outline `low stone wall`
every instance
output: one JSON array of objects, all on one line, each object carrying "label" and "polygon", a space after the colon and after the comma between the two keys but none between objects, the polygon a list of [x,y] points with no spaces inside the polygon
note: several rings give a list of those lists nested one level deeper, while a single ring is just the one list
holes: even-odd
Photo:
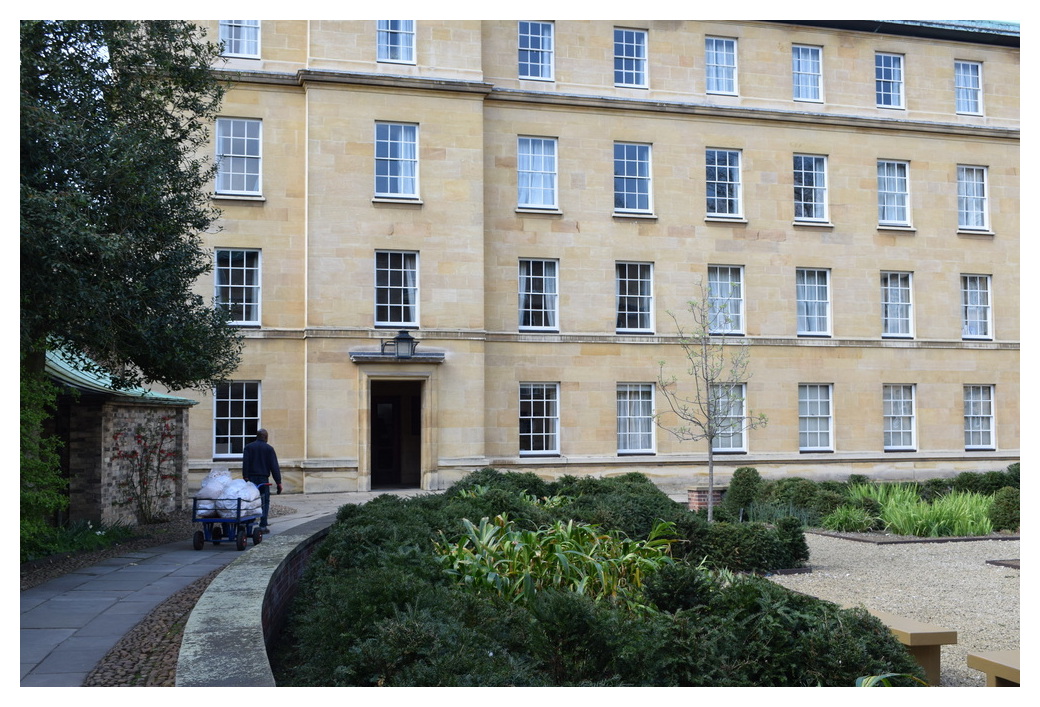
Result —
[{"label": "low stone wall", "polygon": [[301,525],[283,534],[268,536],[258,545],[252,546],[213,580],[196,605],[187,622],[178,659],[175,684],[179,687],[276,687],[267,651],[267,644],[276,637],[284,624],[288,607],[295,594],[297,583],[313,551],[326,535],[334,515]]}]

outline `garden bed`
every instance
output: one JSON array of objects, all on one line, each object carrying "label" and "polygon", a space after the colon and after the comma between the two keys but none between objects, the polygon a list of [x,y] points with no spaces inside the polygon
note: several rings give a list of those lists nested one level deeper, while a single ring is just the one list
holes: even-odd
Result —
[{"label": "garden bed", "polygon": [[953,542],[983,541],[1000,540],[1020,540],[1020,536],[1016,534],[998,532],[985,535],[972,536],[925,537],[906,535],[899,535],[881,532],[835,532],[822,529],[807,529],[803,532],[824,536],[859,542],[878,544],[940,543]]}]

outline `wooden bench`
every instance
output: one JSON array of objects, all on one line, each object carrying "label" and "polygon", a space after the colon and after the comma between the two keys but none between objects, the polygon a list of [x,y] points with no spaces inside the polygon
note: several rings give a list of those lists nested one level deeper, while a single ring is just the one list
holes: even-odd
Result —
[{"label": "wooden bench", "polygon": [[940,678],[940,663],[941,645],[957,644],[957,631],[903,617],[882,611],[868,609],[868,612],[880,620],[902,644],[908,647],[909,651],[919,665],[924,669],[928,683],[938,687]]},{"label": "wooden bench", "polygon": [[978,653],[968,653],[967,662],[968,667],[985,673],[987,678],[987,686],[997,686],[1016,687],[1020,686],[1019,650],[1002,650]]}]

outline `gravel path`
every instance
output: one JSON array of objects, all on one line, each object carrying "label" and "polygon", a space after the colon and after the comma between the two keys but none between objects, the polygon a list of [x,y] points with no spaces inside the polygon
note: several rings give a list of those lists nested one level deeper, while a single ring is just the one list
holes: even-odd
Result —
[{"label": "gravel path", "polygon": [[771,580],[785,587],[843,605],[863,606],[942,626],[958,631],[958,644],[941,648],[941,686],[985,686],[984,674],[966,666],[968,652],[1019,648],[1020,624],[1020,573],[1018,569],[986,564],[991,560],[1017,560],[1020,556],[1020,540],[989,540],[962,542],[931,542],[904,544],[874,544],[806,533],[812,573],[771,576]]}]

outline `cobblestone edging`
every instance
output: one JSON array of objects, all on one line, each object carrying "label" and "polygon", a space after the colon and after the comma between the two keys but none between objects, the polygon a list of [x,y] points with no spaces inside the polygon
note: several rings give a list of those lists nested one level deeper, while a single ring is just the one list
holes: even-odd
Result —
[{"label": "cobblestone edging", "polygon": [[285,534],[268,536],[217,575],[200,598],[186,623],[177,664],[175,685],[179,687],[276,687],[266,647],[269,640],[275,637],[283,624],[288,606],[294,596],[297,583],[312,552],[326,535],[333,516],[296,527]]}]

